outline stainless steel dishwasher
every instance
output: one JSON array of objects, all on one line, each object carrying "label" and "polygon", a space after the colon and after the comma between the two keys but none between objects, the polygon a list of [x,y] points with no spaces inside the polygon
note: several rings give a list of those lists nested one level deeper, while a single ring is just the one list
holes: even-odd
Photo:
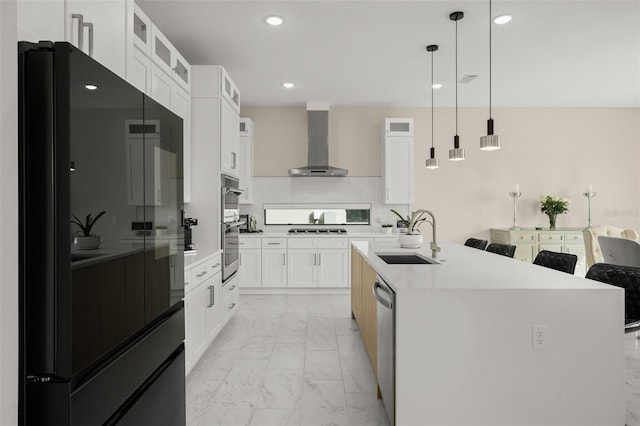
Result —
[{"label": "stainless steel dishwasher", "polygon": [[395,425],[395,311],[395,294],[379,275],[373,287],[373,292],[377,302],[377,364],[378,382],[386,412],[391,426]]}]

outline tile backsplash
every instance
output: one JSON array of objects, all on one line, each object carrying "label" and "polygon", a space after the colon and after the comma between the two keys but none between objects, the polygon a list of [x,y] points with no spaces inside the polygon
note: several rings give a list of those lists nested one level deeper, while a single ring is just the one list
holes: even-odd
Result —
[{"label": "tile backsplash", "polygon": [[379,230],[381,223],[396,223],[396,217],[389,210],[393,208],[405,215],[408,211],[409,205],[390,205],[382,203],[382,189],[383,183],[381,177],[355,177],[333,178],[305,177],[254,177],[254,204],[240,206],[240,214],[250,214],[256,216],[258,228],[268,231],[286,231],[290,226],[286,225],[264,226],[263,204],[294,203],[314,204],[321,207],[325,204],[349,203],[347,204],[364,203],[371,204],[371,225],[350,225],[344,227],[354,232],[362,232]]}]

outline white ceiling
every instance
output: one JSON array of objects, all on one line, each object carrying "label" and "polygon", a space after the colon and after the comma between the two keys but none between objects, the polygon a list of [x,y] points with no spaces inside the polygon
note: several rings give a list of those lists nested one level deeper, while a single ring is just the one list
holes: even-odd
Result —
[{"label": "white ceiling", "polygon": [[[478,74],[476,81],[458,88],[460,106],[486,106],[488,102],[488,0],[400,1],[284,1],[136,0],[139,5],[174,44],[191,64],[223,64],[240,88],[243,105],[303,105],[308,101],[327,102],[333,106],[429,106],[430,58],[425,49],[428,44],[438,44],[440,48],[434,55],[434,80],[446,85],[435,92],[435,106],[453,106],[455,102],[454,67],[455,24],[448,17],[451,12],[459,10],[466,14],[458,24],[458,75]],[[515,17],[508,25],[493,25],[493,106],[525,107],[572,106],[640,107],[640,0],[617,1],[613,0],[494,0],[492,16],[508,13]],[[263,19],[272,13],[281,16],[286,20],[279,28],[266,25]],[[296,83],[296,88],[287,90],[279,85],[287,80]]]}]

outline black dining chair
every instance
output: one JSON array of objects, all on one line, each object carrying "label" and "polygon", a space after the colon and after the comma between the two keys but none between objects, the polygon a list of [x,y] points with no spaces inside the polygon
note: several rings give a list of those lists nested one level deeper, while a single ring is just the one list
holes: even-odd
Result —
[{"label": "black dining chair", "polygon": [[468,238],[464,244],[466,246],[482,250],[486,250],[485,249],[488,243],[488,241],[480,239],[472,238]]},{"label": "black dining chair", "polygon": [[515,254],[516,246],[507,244],[496,243],[492,243],[487,246],[486,251],[508,257],[513,258]]},{"label": "black dining chair", "polygon": [[[592,266],[586,274],[586,278],[612,285],[620,287],[625,289],[625,332],[636,332],[640,330],[640,268],[635,267],[615,265],[603,263],[597,263]],[[640,338],[640,333],[635,334]]]},{"label": "black dining chair", "polygon": [[577,261],[577,256],[572,254],[555,252],[546,250],[539,252],[533,262],[533,264],[556,270],[572,274],[574,274],[575,268]]}]

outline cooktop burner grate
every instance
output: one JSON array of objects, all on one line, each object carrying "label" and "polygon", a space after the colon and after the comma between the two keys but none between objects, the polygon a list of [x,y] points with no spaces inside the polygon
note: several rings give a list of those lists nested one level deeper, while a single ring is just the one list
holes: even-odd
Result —
[{"label": "cooktop burner grate", "polygon": [[346,234],[347,230],[343,228],[292,228],[287,232],[290,234]]}]

